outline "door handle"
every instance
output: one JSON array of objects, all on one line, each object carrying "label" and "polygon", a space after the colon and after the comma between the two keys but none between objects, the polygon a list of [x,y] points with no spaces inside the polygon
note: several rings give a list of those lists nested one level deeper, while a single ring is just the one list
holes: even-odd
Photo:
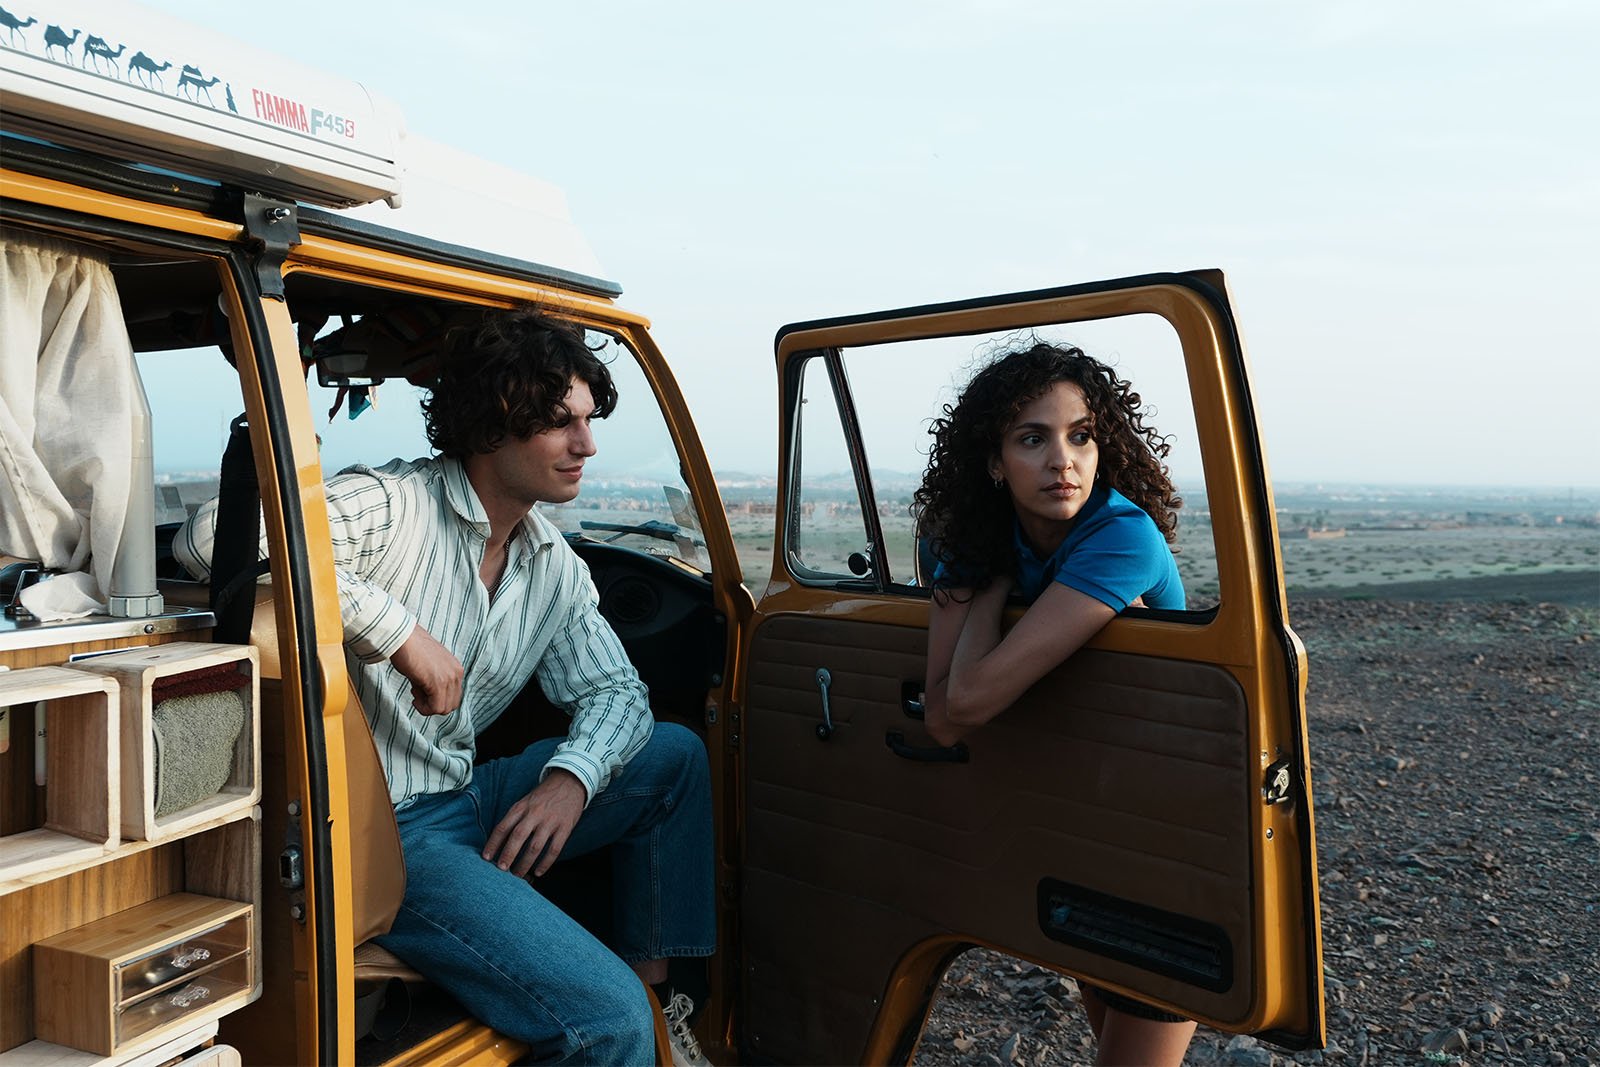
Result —
[{"label": "door handle", "polygon": [[907,681],[902,683],[902,710],[907,717],[920,721],[924,720],[926,707],[925,703],[924,686],[919,682]]},{"label": "door handle", "polygon": [[920,747],[907,744],[903,733],[891,731],[886,734],[886,745],[897,755],[903,758],[920,762],[940,762],[967,763],[970,759],[970,753],[964,742],[957,742],[950,746],[936,746]]},{"label": "door handle", "polygon": [[835,730],[832,722],[829,699],[829,688],[831,684],[831,674],[826,668],[819,668],[814,676],[820,692],[823,721],[815,727],[815,732],[818,739],[822,741],[828,741]]}]

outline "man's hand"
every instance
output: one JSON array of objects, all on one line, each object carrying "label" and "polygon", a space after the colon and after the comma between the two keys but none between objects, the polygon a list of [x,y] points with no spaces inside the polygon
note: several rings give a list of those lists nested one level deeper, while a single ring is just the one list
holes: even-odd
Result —
[{"label": "man's hand", "polygon": [[439,715],[451,713],[461,705],[464,673],[461,662],[418,623],[408,638],[390,657],[391,664],[411,682],[414,707],[423,715]]},{"label": "man's hand", "polygon": [[526,877],[531,867],[535,876],[542,876],[556,862],[570,835],[583,813],[587,797],[586,789],[576,775],[557,767],[529,794],[511,806],[506,815],[491,832],[482,855],[502,869],[511,871],[520,877]]}]

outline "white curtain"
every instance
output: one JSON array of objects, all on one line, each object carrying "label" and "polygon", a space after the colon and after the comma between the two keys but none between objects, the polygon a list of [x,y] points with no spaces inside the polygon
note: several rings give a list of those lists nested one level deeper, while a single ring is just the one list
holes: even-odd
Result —
[{"label": "white curtain", "polygon": [[124,531],[132,482],[133,407],[138,374],[107,256],[98,249],[13,231],[0,236],[0,481],[0,554],[42,561],[45,567],[86,574],[56,578],[30,591],[27,606],[46,617],[62,618],[102,609],[111,589],[111,572]]}]

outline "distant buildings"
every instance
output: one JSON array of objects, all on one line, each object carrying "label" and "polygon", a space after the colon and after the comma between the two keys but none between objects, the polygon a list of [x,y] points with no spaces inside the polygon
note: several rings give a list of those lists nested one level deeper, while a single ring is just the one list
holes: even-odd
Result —
[{"label": "distant buildings", "polygon": [[1346,537],[1347,532],[1343,527],[1333,528],[1318,528],[1307,525],[1279,531],[1282,540],[1328,540]]},{"label": "distant buildings", "polygon": [[1465,526],[1529,527],[1559,526],[1600,527],[1600,514],[1573,515],[1546,513],[1475,511],[1468,510],[1465,514]]}]

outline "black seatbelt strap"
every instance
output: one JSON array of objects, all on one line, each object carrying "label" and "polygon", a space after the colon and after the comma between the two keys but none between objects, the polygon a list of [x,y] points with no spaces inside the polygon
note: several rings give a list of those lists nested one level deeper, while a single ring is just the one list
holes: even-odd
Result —
[{"label": "black seatbelt strap", "polygon": [[254,610],[253,576],[265,572],[260,565],[260,494],[247,419],[243,413],[231,422],[229,440],[221,463],[215,537],[213,542],[210,605],[217,619],[212,639],[220,643],[247,644]]}]

